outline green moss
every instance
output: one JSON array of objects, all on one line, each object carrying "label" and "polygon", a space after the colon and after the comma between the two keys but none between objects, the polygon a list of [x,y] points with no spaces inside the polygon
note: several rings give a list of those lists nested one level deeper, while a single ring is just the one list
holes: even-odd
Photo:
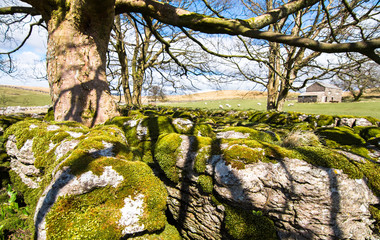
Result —
[{"label": "green moss", "polygon": [[[189,151],[196,152],[194,168],[198,173],[203,173],[205,170],[206,164],[211,155],[212,147],[213,140],[211,138],[198,136],[197,137],[191,136],[191,143]],[[174,157],[177,159],[179,152],[180,154],[179,147],[182,141],[180,134],[171,134],[163,134],[157,144],[156,147],[156,158],[159,157],[158,161],[161,165],[161,159],[169,154],[169,158],[172,159],[173,157],[172,163],[174,166]],[[169,141],[165,143],[161,141]],[[170,149],[166,147],[171,146]],[[165,137],[165,140],[161,139]],[[164,152],[160,151],[164,149]],[[158,148],[159,152],[157,152]]]},{"label": "green moss", "polygon": [[241,145],[233,145],[224,150],[223,158],[225,159],[226,163],[230,165],[234,168],[240,169],[244,169],[246,164],[256,163],[260,161],[264,160],[265,156],[264,155],[265,153],[263,149],[259,148],[251,148],[247,146]]},{"label": "green moss", "polygon": [[193,135],[196,136],[200,136],[214,138],[216,135],[213,130],[212,127],[208,124],[196,124],[193,131]]},{"label": "green moss", "polygon": [[369,209],[372,216],[375,220],[376,221],[374,225],[375,225],[375,229],[378,234],[380,231],[380,208],[379,210],[378,206],[371,206],[373,205],[369,206]]},{"label": "green moss", "polygon": [[254,112],[250,117],[249,120],[250,122],[259,123],[265,123],[270,117],[272,115],[267,112],[263,112],[257,111],[258,112]]},{"label": "green moss", "polygon": [[314,115],[314,117],[313,121],[315,121],[316,125],[320,127],[327,126],[331,125],[335,123],[335,118],[333,116],[329,115]]},{"label": "green moss", "polygon": [[161,135],[157,142],[155,149],[155,157],[159,165],[169,179],[174,182],[178,184],[179,178],[178,170],[176,165],[178,154],[180,154],[180,147],[182,140],[179,134],[172,133],[170,134],[165,134]]},{"label": "green moss", "polygon": [[122,237],[121,230],[117,224],[118,219],[122,216],[120,210],[123,205],[123,199],[115,199],[115,190],[111,187],[104,187],[106,188],[97,189],[84,195],[69,196],[58,199],[51,210],[47,215],[46,221],[47,223],[47,239],[88,239],[89,237],[92,239],[118,239]]},{"label": "green moss", "polygon": [[54,108],[52,107],[50,107],[47,112],[47,113],[44,117],[44,121],[50,122],[54,121],[55,117],[54,119]]},{"label": "green moss", "polygon": [[253,163],[259,161],[276,163],[276,159],[282,159],[286,157],[296,157],[295,152],[271,143],[257,141],[255,140],[237,139],[239,140],[223,140],[222,143],[227,143],[228,145],[222,152],[226,158],[226,152],[227,154],[227,159],[235,160],[236,167],[243,168],[243,164],[249,163]]},{"label": "green moss", "polygon": [[165,214],[167,193],[163,184],[157,177],[155,177],[152,171],[145,163],[128,161],[113,158],[101,157],[88,163],[87,170],[100,174],[105,166],[110,166],[121,175],[125,179],[115,188],[110,186],[96,189],[88,193],[80,195],[64,197],[59,198],[52,209],[47,215],[48,237],[70,239],[75,236],[81,239],[91,236],[95,239],[117,239],[121,237],[121,230],[117,223],[121,216],[120,210],[124,205],[124,199],[127,195],[133,198],[138,194],[144,195],[144,213],[140,219],[140,223],[150,232],[154,232],[163,228],[166,223],[166,219]]},{"label": "green moss", "polygon": [[362,138],[357,134],[351,128],[347,127],[335,127],[331,128],[321,128],[317,129],[317,134],[324,138],[325,139],[331,140],[341,145],[356,145],[361,146],[365,144],[365,140]]},{"label": "green moss", "polygon": [[358,164],[358,166],[366,177],[367,177],[368,181],[368,185],[372,191],[373,191],[376,196],[380,197],[380,166],[376,163],[369,161],[364,164]]},{"label": "green moss", "polygon": [[205,175],[200,175],[197,181],[197,182],[200,187],[201,191],[207,194],[211,194],[213,190],[213,180],[211,176]]},{"label": "green moss", "polygon": [[294,131],[300,130],[301,131],[309,131],[313,130],[313,127],[307,122],[299,122],[301,123],[297,123],[293,125],[291,130]]},{"label": "green moss", "polygon": [[351,178],[356,179],[363,178],[363,173],[358,166],[354,164],[348,159],[343,155],[333,150],[327,148],[319,147],[306,146],[304,147],[299,147],[294,149],[302,155],[302,159],[316,166],[323,166],[321,167],[340,169],[345,173]]},{"label": "green moss", "polygon": [[375,138],[379,138],[380,136],[380,127],[368,126],[370,127],[354,127],[356,133],[358,133],[361,137],[367,141],[372,139]]},{"label": "green moss", "polygon": [[[34,213],[38,200],[42,192],[41,188],[35,189],[30,188],[25,184],[22,181],[18,174],[11,170],[9,173],[10,179],[15,190],[21,195],[22,195],[25,203],[28,207],[29,209],[29,213]],[[32,229],[34,229],[34,226],[33,215],[31,214],[26,218],[23,218],[24,223],[27,228]]]},{"label": "green moss", "polygon": [[251,139],[261,141],[270,142],[279,141],[280,139],[278,135],[274,133],[272,134],[269,133],[264,131],[256,130],[251,128],[245,127],[228,127],[222,130],[223,132],[228,131],[233,131],[243,133],[248,133],[249,135],[249,139]]},{"label": "green moss", "polygon": [[317,133],[322,139],[325,145],[331,148],[337,148],[357,154],[364,157],[369,158],[369,151],[365,147],[366,141],[358,134],[354,132],[354,130],[348,127],[336,127],[332,128],[321,128],[317,129]]},{"label": "green moss", "polygon": [[[71,154],[66,158],[64,163],[59,167],[62,168],[65,166],[70,166],[71,172],[76,175],[80,174],[87,171],[92,170],[96,174],[101,174],[101,172],[97,171],[97,168],[91,165],[94,159],[99,158],[100,151],[106,148],[105,143],[112,144],[112,149],[106,149],[109,154],[114,157],[120,159],[125,159],[129,160],[133,158],[133,154],[131,153],[130,149],[124,142],[123,136],[120,130],[114,126],[110,125],[111,126],[100,126],[91,130],[72,152],[67,154]],[[92,154],[88,153],[92,150]]]},{"label": "green moss", "polygon": [[197,173],[204,173],[205,171],[207,162],[211,155],[211,142],[210,145],[202,148],[198,151],[196,157],[195,156],[194,168]]},{"label": "green moss", "polygon": [[275,227],[273,222],[268,218],[264,216],[257,212],[236,208],[226,205],[225,206],[225,213],[224,224],[227,231],[233,238],[241,240],[245,239],[254,240],[258,240],[267,239],[265,240],[277,239]]},{"label": "green moss", "polygon": [[28,139],[32,139],[35,136],[39,129],[37,128],[30,129],[30,126],[35,124],[37,126],[44,123],[36,119],[31,120],[21,121],[10,126],[6,131],[4,135],[5,138],[7,138],[11,135],[15,135],[17,142],[17,148],[20,149],[25,143]]},{"label": "green moss", "polygon": [[195,120],[198,116],[199,118],[199,114],[196,114],[198,113],[194,111],[190,111],[186,110],[188,111],[175,111],[172,116],[174,118],[183,118],[191,120]]},{"label": "green moss", "polygon": [[128,238],[128,239],[133,240],[181,240],[182,238],[179,233],[177,229],[173,226],[167,223],[165,226],[165,228],[163,230],[151,233],[148,233],[141,236]]}]

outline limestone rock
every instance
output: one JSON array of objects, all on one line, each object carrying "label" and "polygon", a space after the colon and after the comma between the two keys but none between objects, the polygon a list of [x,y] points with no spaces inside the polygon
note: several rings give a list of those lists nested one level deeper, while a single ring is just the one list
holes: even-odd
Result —
[{"label": "limestone rock", "polygon": [[341,118],[339,122],[339,126],[344,126],[353,127],[356,120],[355,118]]},{"label": "limestone rock", "polygon": [[340,170],[316,167],[301,160],[286,158],[276,164],[259,162],[259,163],[246,165],[245,169],[238,170],[226,165],[222,158],[214,158],[212,164],[216,182],[214,188],[221,197],[243,206],[258,208],[267,213],[275,222],[281,239],[368,239],[373,235],[370,226],[373,222],[369,209],[369,204],[377,204],[379,201],[370,190],[363,179],[351,179]]},{"label": "limestone rock", "polygon": [[168,202],[168,207],[174,218],[179,224],[182,231],[181,233],[184,239],[197,239],[201,240],[206,239],[214,240],[218,239],[222,239],[221,231],[224,214],[223,208],[217,206],[212,202],[211,197],[200,193],[194,182],[181,184],[174,187],[168,185],[166,186],[169,195]]},{"label": "limestone rock", "polygon": [[11,135],[11,137],[10,135],[6,144],[7,154],[11,157],[19,159],[20,162],[27,164],[33,164],[35,160],[34,154],[32,150],[33,140],[34,139],[27,139],[23,146],[19,149],[17,147],[16,143],[17,143],[15,135]]},{"label": "limestone rock", "polygon": [[364,118],[356,118],[355,123],[354,125],[357,126],[373,126],[373,124],[368,120]]},{"label": "limestone rock", "polygon": [[[245,168],[239,169],[227,165],[222,155],[213,155],[208,158],[204,175],[213,176],[214,182],[213,194],[223,201],[240,208],[261,211],[273,221],[280,239],[296,239],[300,240],[313,239],[375,239],[371,228],[374,221],[369,210],[370,205],[378,204],[379,200],[368,187],[365,179],[351,179],[341,170],[314,166],[302,160],[285,157],[277,160],[277,163],[259,161],[255,163],[245,164]],[[222,239],[226,237],[224,230],[219,228],[223,225],[225,211],[210,200],[209,196],[201,192],[197,186],[199,175],[194,169],[194,164],[197,154],[193,149],[194,137],[181,135],[180,155],[178,154],[176,167],[180,176],[180,182],[176,184],[167,184],[169,196],[168,206],[174,217],[181,226],[184,239]],[[359,157],[356,161],[361,162],[366,160]],[[221,150],[225,147],[222,143]]]},{"label": "limestone rock", "polygon": [[53,180],[50,184],[44,191],[37,204],[34,219],[36,227],[36,234],[37,239],[46,239],[47,232],[46,231],[46,216],[57,199],[62,196],[79,195],[89,192],[93,189],[103,187],[109,185],[115,188],[122,182],[124,178],[111,168],[113,167],[106,166],[102,175],[98,176],[89,171],[83,174],[78,177],[70,173],[70,168],[66,167],[61,170],[57,171]]},{"label": "limestone rock", "polygon": [[[11,169],[19,178],[26,187],[20,190],[29,192],[36,194],[38,201],[33,205],[36,239],[70,239],[74,237],[79,239],[118,239],[127,235],[139,233],[143,236],[147,231],[158,232],[167,225],[165,214],[167,194],[163,184],[153,173],[149,166],[143,162],[131,161],[124,135],[120,129],[112,126],[102,126],[89,130],[80,131],[81,135],[77,134],[77,130],[41,122],[20,122],[13,125],[9,131],[15,135],[11,134],[7,143],[7,150],[11,157]],[[18,124],[26,131],[35,131],[27,134],[33,139],[27,139],[21,148],[17,149],[17,140],[21,139],[17,130]],[[33,141],[42,146],[43,151],[33,152]],[[54,137],[60,134],[66,138],[54,143]],[[38,169],[33,165],[38,163]],[[37,132],[41,134],[32,134]]]},{"label": "limestone rock", "polygon": [[244,133],[232,131],[226,131],[224,132],[218,132],[216,136],[217,138],[222,139],[244,139],[249,137],[251,135],[248,133]]},{"label": "limestone rock", "polygon": [[193,128],[194,124],[191,120],[183,118],[177,118],[173,119],[172,123],[175,127],[181,133],[187,133]]}]

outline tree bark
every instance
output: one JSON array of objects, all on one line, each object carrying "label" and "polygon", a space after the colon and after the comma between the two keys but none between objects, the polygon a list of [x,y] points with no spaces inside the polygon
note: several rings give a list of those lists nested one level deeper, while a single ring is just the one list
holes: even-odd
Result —
[{"label": "tree bark", "polygon": [[79,1],[73,0],[62,4],[66,6],[51,11],[47,22],[48,28],[47,67],[48,77],[52,99],[54,106],[55,120],[60,121],[67,120],[80,122],[88,126],[92,126],[101,123],[114,116],[118,115],[115,102],[111,96],[105,73],[106,53],[114,17],[114,1],[110,0],[103,1],[95,0]]}]

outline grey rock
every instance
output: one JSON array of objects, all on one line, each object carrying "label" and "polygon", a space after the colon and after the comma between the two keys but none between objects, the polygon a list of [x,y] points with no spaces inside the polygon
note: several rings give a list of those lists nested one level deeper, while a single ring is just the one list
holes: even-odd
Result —
[{"label": "grey rock", "polygon": [[244,139],[249,137],[251,135],[248,133],[244,133],[232,131],[226,131],[224,132],[218,132],[216,135],[217,138],[220,139]]},{"label": "grey rock", "polygon": [[167,186],[168,194],[169,192],[168,205],[169,209],[173,215],[174,219],[176,219],[182,230],[181,233],[184,239],[197,239],[201,240],[206,239],[214,240],[223,238],[220,232],[224,216],[224,208],[220,205],[218,206],[214,204],[209,196],[203,195],[199,192],[198,188],[192,182],[191,185],[184,188],[181,184],[174,187]]},{"label": "grey rock", "polygon": [[18,149],[16,144],[17,142],[16,138],[14,135],[10,135],[8,139],[6,145],[6,150],[8,155],[12,157],[16,158],[21,162],[22,162],[26,164],[34,164],[35,159],[33,151],[32,152],[33,139],[27,139],[24,145],[19,149]]},{"label": "grey rock", "polygon": [[41,172],[32,165],[27,165],[23,163],[17,159],[11,157],[11,161],[10,166],[12,171],[13,170],[20,178],[22,182],[30,188],[35,189],[39,187],[40,178],[39,174]]},{"label": "grey rock", "polygon": [[63,142],[59,144],[59,145],[55,150],[56,161],[57,160],[58,160],[76,147],[80,141],[78,140],[64,140]]},{"label": "grey rock", "polygon": [[363,179],[351,179],[340,170],[312,166],[302,160],[286,158],[276,164],[259,162],[259,163],[246,165],[246,169],[238,170],[226,165],[222,159],[214,163],[214,169],[216,184],[214,188],[219,195],[227,200],[243,206],[259,209],[267,213],[274,221],[282,239],[369,239],[372,235],[371,225],[373,221],[369,209],[369,205],[379,203],[379,201],[370,190]]},{"label": "grey rock", "polygon": [[102,175],[98,176],[93,174],[91,171],[83,173],[78,177],[71,174],[69,167],[65,167],[61,170],[58,170],[54,175],[54,179],[44,191],[37,204],[34,218],[36,230],[37,238],[42,240],[46,239],[46,224],[45,217],[53,205],[60,196],[78,195],[86,193],[95,188],[109,186],[116,187],[125,179],[109,166],[106,166]]},{"label": "grey rock", "polygon": [[341,118],[339,122],[339,126],[344,126],[353,127],[354,124],[356,120],[355,118]]},{"label": "grey rock", "polygon": [[191,120],[182,118],[175,118],[172,122],[173,125],[179,130],[184,133],[186,133],[191,130],[191,129],[194,125],[194,124]]},{"label": "grey rock", "polygon": [[354,125],[357,126],[373,126],[373,124],[371,122],[364,118],[356,118],[355,123]]},{"label": "grey rock", "polygon": [[[302,160],[286,158],[279,160],[277,164],[261,162],[245,165],[245,169],[235,169],[225,163],[222,155],[215,155],[210,157],[207,163],[205,174],[214,177],[214,195],[235,206],[239,206],[246,209],[259,210],[274,221],[280,239],[327,239],[376,239],[372,230],[373,220],[369,210],[369,206],[380,202],[368,187],[365,179],[351,179],[340,170],[314,166]],[[224,239],[223,231],[219,228],[223,222],[224,210],[223,206],[215,206],[208,196],[201,193],[197,187],[198,174],[192,170],[195,153],[190,152],[192,141],[190,136],[182,136],[181,155],[177,159],[177,167],[182,177],[181,182],[174,186],[167,186],[169,197],[168,206],[173,215],[181,224],[184,239]],[[362,157],[355,160],[359,162],[365,161]],[[226,148],[229,144],[222,144],[221,149]]]}]

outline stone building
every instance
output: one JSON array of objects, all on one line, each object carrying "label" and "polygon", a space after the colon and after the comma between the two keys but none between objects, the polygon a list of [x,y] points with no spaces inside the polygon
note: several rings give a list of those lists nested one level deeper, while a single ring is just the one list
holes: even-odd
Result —
[{"label": "stone building", "polygon": [[298,98],[298,102],[341,102],[342,100],[342,89],[334,85],[320,82],[316,82],[306,88],[306,92],[299,95]]}]

